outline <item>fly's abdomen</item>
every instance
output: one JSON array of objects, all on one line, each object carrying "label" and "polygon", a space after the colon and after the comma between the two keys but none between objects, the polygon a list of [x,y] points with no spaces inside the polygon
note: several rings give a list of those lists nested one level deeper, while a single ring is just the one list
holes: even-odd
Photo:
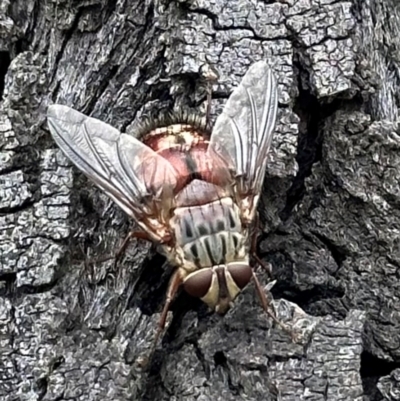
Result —
[{"label": "fly's abdomen", "polygon": [[239,213],[239,209],[229,196],[200,205],[184,207],[180,207],[175,210],[175,215],[171,222],[175,232],[177,245],[183,252],[185,261],[195,265],[198,268],[208,267],[231,262],[245,257],[245,239],[242,232],[242,227]]},{"label": "fly's abdomen", "polygon": [[224,264],[243,259],[244,257],[244,239],[242,234],[229,232],[224,231],[219,233],[202,237],[190,243],[183,246],[185,257],[185,259],[194,263],[199,268],[209,267]]}]

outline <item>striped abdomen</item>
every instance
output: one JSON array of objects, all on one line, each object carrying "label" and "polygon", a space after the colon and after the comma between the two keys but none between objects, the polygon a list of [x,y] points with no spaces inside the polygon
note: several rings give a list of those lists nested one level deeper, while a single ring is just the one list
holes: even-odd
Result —
[{"label": "striped abdomen", "polygon": [[191,271],[197,269],[225,264],[245,258],[245,239],[242,232],[242,226],[237,205],[228,196],[222,197],[221,188],[209,183],[194,179],[178,196],[179,203],[192,206],[182,206],[175,209],[174,216],[171,221],[171,227],[175,230],[176,247],[181,249],[183,253],[183,268]]}]

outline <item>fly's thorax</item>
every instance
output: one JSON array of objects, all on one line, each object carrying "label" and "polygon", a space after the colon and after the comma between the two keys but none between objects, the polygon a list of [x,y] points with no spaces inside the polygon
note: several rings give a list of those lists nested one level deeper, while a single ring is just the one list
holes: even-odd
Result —
[{"label": "fly's thorax", "polygon": [[249,266],[248,259],[244,260],[216,266],[201,269],[191,273],[184,279],[183,286],[186,292],[195,297],[199,298],[218,313],[224,313],[232,306],[232,302],[243,288],[248,284],[252,277],[253,273],[251,267]]},{"label": "fly's thorax", "polygon": [[210,203],[229,197],[229,190],[223,186],[218,185],[199,179],[193,179],[176,195],[174,200],[176,207],[181,209],[187,207],[196,206],[200,206],[205,204]]},{"label": "fly's thorax", "polygon": [[247,253],[247,231],[243,232],[239,209],[230,197],[226,197],[202,205],[179,208],[175,209],[174,216],[171,220],[171,226],[174,231],[177,251],[181,253],[183,260],[180,264],[189,271],[228,263],[244,259]]}]

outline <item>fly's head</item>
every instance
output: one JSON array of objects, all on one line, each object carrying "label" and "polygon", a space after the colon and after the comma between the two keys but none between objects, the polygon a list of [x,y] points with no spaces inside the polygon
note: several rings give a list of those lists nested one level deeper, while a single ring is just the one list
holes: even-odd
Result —
[{"label": "fly's head", "polygon": [[224,314],[232,305],[233,301],[239,293],[250,281],[254,273],[246,260],[242,262],[234,262],[223,265],[219,265],[198,270],[189,274],[185,279],[183,283],[183,287],[188,294],[194,297],[200,298],[204,302],[212,309],[219,314]]}]

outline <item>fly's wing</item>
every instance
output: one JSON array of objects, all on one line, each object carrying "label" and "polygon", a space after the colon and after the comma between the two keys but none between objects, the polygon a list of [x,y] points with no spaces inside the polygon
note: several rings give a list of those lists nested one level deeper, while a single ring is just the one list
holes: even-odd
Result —
[{"label": "fly's wing", "polygon": [[252,65],[243,78],[239,86],[233,91],[226,104],[222,113],[217,119],[210,139],[209,152],[214,153],[227,160],[236,184],[234,190],[240,203],[242,216],[249,221],[253,219],[264,177],[268,151],[271,144],[276,120],[278,97],[276,80],[266,61],[260,61]]},{"label": "fly's wing", "polygon": [[49,107],[47,113],[48,122],[51,133],[56,143],[66,155],[85,174],[131,217],[135,219],[150,235],[154,240],[160,240],[165,233],[166,225],[166,216],[171,206],[173,189],[176,185],[176,174],[169,162],[157,154],[151,149],[130,135],[122,134],[116,129],[109,125],[96,119],[88,117],[81,113],[69,107],[55,104]]}]

